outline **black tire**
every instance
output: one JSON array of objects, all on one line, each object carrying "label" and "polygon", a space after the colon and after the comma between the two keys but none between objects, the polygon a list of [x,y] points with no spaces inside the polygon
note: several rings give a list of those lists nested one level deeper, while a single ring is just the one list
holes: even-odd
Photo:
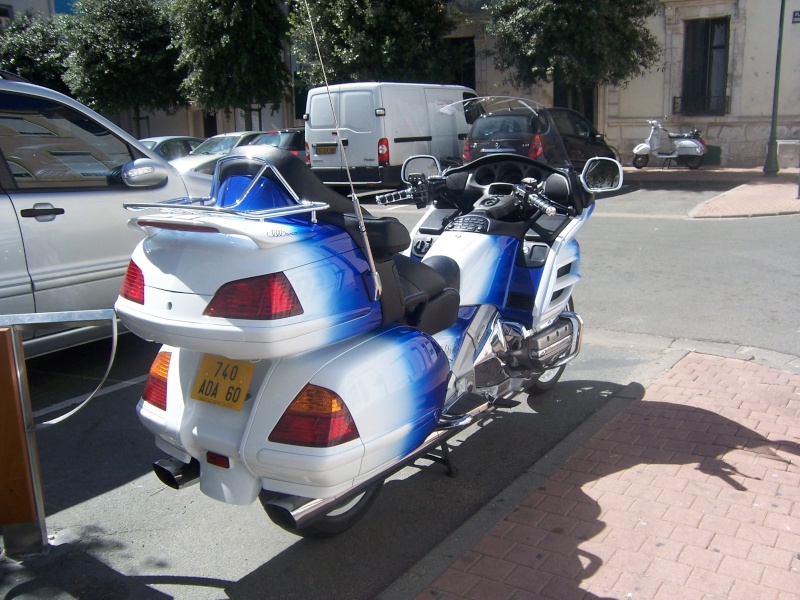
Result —
[{"label": "black tire", "polygon": [[259,497],[268,516],[276,525],[289,532],[302,537],[315,538],[331,537],[343,532],[355,525],[366,513],[378,497],[385,481],[381,480],[366,488],[361,494],[332,509],[329,513],[305,526],[295,528],[286,518],[286,514],[280,509],[266,502],[272,497],[262,493]]},{"label": "black tire", "polygon": [[702,155],[696,156],[686,157],[682,160],[685,166],[692,170],[697,169],[702,166],[704,157]]},{"label": "black tire", "polygon": [[648,164],[649,160],[649,155],[646,154],[642,155],[636,155],[634,156],[632,164],[635,168],[640,169],[644,167]]},{"label": "black tire", "polygon": [[[546,370],[524,387],[524,389],[530,396],[537,396],[543,394],[554,387],[560,379],[567,365],[554,368]],[[574,311],[574,303],[572,298],[570,298],[565,309],[567,311]]]}]

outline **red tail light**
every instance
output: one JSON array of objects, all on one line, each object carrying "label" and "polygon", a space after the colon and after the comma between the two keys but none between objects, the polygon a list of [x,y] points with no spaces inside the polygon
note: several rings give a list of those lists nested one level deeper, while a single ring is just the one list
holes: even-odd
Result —
[{"label": "red tail light", "polygon": [[380,138],[378,145],[378,157],[380,166],[389,166],[389,144],[387,138]]},{"label": "red tail light", "polygon": [[309,146],[307,142],[304,143],[306,155],[306,163],[309,167],[311,163],[310,153],[309,150]]},{"label": "red tail light", "polygon": [[303,309],[290,282],[282,272],[229,282],[220,287],[205,310],[204,315],[212,317],[259,320],[274,320],[303,314]]},{"label": "red tail light", "polygon": [[465,161],[469,161],[471,160],[470,155],[470,143],[469,139],[466,139],[462,151],[462,157]]},{"label": "red tail light", "polygon": [[142,397],[144,401],[162,410],[166,411],[167,405],[167,379],[171,355],[169,352],[159,352],[152,365],[143,392]]},{"label": "red tail light", "polygon": [[358,438],[359,434],[349,410],[341,398],[330,390],[308,383],[288,407],[268,438],[272,442],[310,447],[330,447],[345,443]]},{"label": "red tail light", "polygon": [[542,138],[538,133],[532,137],[529,147],[528,152],[528,157],[534,159],[539,158],[543,154],[544,150],[544,144]]},{"label": "red tail light", "polygon": [[144,278],[141,269],[131,260],[129,264],[121,287],[120,296],[135,303],[144,304]]}]

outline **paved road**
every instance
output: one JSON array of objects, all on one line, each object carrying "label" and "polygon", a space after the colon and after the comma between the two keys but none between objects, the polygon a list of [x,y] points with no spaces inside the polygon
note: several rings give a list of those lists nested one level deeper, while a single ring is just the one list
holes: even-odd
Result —
[{"label": "paved road", "polygon": [[[360,525],[336,538],[320,542],[302,541],[272,526],[258,505],[232,508],[204,497],[196,487],[179,492],[165,489],[149,472],[149,463],[160,455],[132,411],[155,346],[132,339],[122,341],[122,361],[113,375],[117,390],[94,401],[85,413],[39,435],[48,523],[54,546],[48,557],[22,563],[0,562],[0,594],[12,598],[373,598],[442,540],[630,381],[650,381],[669,366],[676,350],[672,337],[725,341],[724,334],[755,344],[748,336],[763,335],[764,347],[778,351],[796,342],[796,325],[776,329],[765,315],[782,314],[798,268],[789,255],[798,245],[788,234],[798,223],[791,217],[698,224],[684,219],[690,208],[720,192],[717,187],[687,191],[648,189],[603,199],[581,237],[585,269],[576,301],[589,326],[585,348],[556,390],[539,399],[524,398],[511,410],[499,412],[485,427],[468,432],[474,437],[453,451],[461,476],[449,480],[439,465],[403,471],[387,485],[380,500]],[[101,346],[29,362],[32,391],[41,412],[71,391],[71,397],[90,390],[95,374],[102,371]],[[398,208],[390,211],[409,224],[421,215],[414,209]],[[659,333],[663,338],[624,332]]]}]

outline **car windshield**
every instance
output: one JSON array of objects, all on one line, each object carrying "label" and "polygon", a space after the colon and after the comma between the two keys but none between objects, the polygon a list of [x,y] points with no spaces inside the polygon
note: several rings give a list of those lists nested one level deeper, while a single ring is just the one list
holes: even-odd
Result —
[{"label": "car windshield", "polygon": [[474,98],[445,106],[439,110],[440,114],[465,121],[469,130],[464,141],[460,157],[457,162],[465,164],[486,156],[507,153],[521,155],[557,168],[572,168],[562,140],[551,115],[546,108],[533,100],[512,97],[495,96]]},{"label": "car windshield", "polygon": [[144,141],[140,140],[140,141],[146,148],[151,149],[156,145],[156,142],[151,140]]},{"label": "car windshield", "polygon": [[[266,145],[279,146],[282,139],[282,134],[277,132],[273,133],[269,133],[263,134],[254,139],[251,143],[251,145]],[[283,135],[288,136],[288,133]]]},{"label": "car windshield", "polygon": [[191,153],[192,155],[215,154],[226,154],[235,146],[239,138],[235,136],[216,136],[208,139],[194,149]]}]

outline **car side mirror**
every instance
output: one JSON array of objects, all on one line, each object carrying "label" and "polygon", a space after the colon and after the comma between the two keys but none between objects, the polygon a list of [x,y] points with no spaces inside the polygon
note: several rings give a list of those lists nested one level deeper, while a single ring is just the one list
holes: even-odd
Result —
[{"label": "car side mirror", "polygon": [[585,189],[591,193],[616,191],[622,187],[623,179],[623,172],[620,163],[613,159],[604,157],[592,157],[586,163],[580,177],[582,183]]},{"label": "car side mirror", "polygon": [[141,158],[127,163],[123,166],[121,175],[124,183],[130,187],[157,187],[163,185],[167,182],[169,175],[169,171],[166,165],[158,161],[147,158]]}]

